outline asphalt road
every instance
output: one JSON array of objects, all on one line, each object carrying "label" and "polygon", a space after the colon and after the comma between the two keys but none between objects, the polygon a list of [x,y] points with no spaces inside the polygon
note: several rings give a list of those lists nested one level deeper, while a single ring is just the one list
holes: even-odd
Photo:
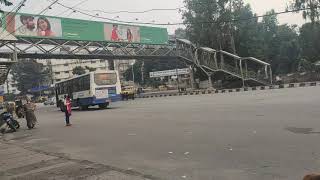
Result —
[{"label": "asphalt road", "polygon": [[165,179],[220,180],[300,180],[306,173],[315,172],[320,172],[320,100],[319,87],[288,89],[222,94],[144,99],[132,101],[115,103],[110,109],[104,110],[92,109],[86,112],[74,111],[71,119],[73,127],[64,127],[63,114],[53,107],[42,107],[37,112],[40,125],[37,129],[30,131],[23,129],[19,132],[12,135],[14,142],[29,145],[38,150],[63,154],[72,158],[91,161],[126,169],[130,169]]}]

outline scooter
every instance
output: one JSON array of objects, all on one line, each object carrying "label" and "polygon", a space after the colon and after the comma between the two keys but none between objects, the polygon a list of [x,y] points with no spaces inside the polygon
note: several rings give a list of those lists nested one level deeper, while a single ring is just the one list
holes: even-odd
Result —
[{"label": "scooter", "polygon": [[8,112],[4,112],[0,114],[0,128],[2,133],[4,133],[8,127],[14,132],[16,132],[20,127],[20,125],[18,121],[14,119],[12,114]]}]

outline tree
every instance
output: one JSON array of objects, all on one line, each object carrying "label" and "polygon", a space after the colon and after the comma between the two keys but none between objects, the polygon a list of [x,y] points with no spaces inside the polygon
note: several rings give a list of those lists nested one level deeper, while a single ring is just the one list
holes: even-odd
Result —
[{"label": "tree", "polygon": [[[4,4],[6,6],[11,6],[12,4],[12,2],[7,0],[0,0],[0,4]],[[0,9],[0,13],[3,13],[3,11],[1,7]]]},{"label": "tree", "polygon": [[182,39],[186,39],[187,38],[186,34],[186,30],[182,28],[179,28],[175,30],[175,38]]},{"label": "tree", "polygon": [[230,49],[223,40],[227,33],[230,28],[228,23],[224,23],[227,21],[232,19],[231,14],[229,7],[228,9],[228,4],[229,0],[214,0],[210,1],[206,0],[184,0],[185,5],[187,10],[182,11],[182,15],[184,22],[186,25],[186,33],[188,37],[191,41],[196,43],[200,45],[210,47],[216,49]]},{"label": "tree", "polygon": [[76,75],[81,75],[86,73],[85,68],[84,68],[80,66],[76,66],[73,70],[73,74]]},{"label": "tree", "polygon": [[[319,21],[320,15],[320,10],[319,8],[320,4],[320,0],[294,0],[291,4],[289,8],[289,9],[293,10],[304,9],[302,14],[304,19],[310,19],[312,22],[313,23],[317,21]],[[296,11],[299,12],[301,11]]]},{"label": "tree", "polygon": [[276,47],[270,49],[275,53],[272,55],[274,58],[271,62],[272,67],[275,74],[283,74],[287,73],[294,72],[296,64],[299,60],[301,52],[299,42],[299,38],[296,26],[290,26],[286,24],[278,26],[276,34],[273,41],[275,42],[272,44]]},{"label": "tree", "polygon": [[12,2],[7,0],[0,0],[0,4],[4,4],[6,6],[11,6],[12,4]]},{"label": "tree", "polygon": [[237,54],[244,57],[252,56],[254,57],[261,58],[263,54],[263,37],[260,26],[262,25],[258,23],[258,18],[255,18],[256,15],[252,12],[250,5],[246,5],[244,6],[240,6],[236,8],[235,7],[234,16],[237,19],[249,19],[245,21],[235,21],[234,24],[234,33],[235,47],[237,51]]},{"label": "tree", "polygon": [[307,60],[313,63],[320,60],[320,44],[319,40],[320,36],[320,23],[318,22],[314,22],[316,23],[307,23],[303,25],[300,29],[300,43],[302,51],[302,55],[301,53],[302,58]]},{"label": "tree", "polygon": [[298,35],[297,26],[290,26],[286,24],[282,25],[279,25],[275,11],[271,10],[272,11],[267,12],[265,17],[263,17],[262,22],[257,24],[258,31],[253,36],[260,40],[254,44],[255,50],[256,48],[256,53],[250,54],[248,55],[252,56],[259,57],[258,58],[270,63],[274,73],[276,74],[280,74],[292,72],[294,68],[293,67],[300,55],[299,39]]},{"label": "tree", "polygon": [[38,87],[43,84],[49,82],[48,80],[49,74],[49,70],[45,69],[44,65],[33,60],[23,59],[25,60],[21,60],[13,66],[12,70],[13,78],[17,83],[18,89],[22,94],[26,94],[31,88]]},{"label": "tree", "polygon": [[90,66],[85,66],[85,67],[89,72],[93,72],[96,71],[96,68],[88,67]]},{"label": "tree", "polygon": [[[4,4],[6,6],[11,6],[12,4],[12,2],[7,0],[0,0],[0,4]],[[0,8],[0,13],[4,13],[5,12],[1,9],[3,8]],[[1,23],[1,25],[2,25],[2,24]]]}]

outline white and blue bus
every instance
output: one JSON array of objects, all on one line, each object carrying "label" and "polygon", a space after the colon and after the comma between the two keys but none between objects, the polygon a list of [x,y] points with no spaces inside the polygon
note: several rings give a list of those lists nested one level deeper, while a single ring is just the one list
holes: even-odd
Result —
[{"label": "white and blue bus", "polygon": [[121,84],[119,78],[118,71],[105,71],[103,72],[92,72],[72,78],[68,80],[59,82],[55,84],[55,89],[57,102],[57,106],[63,110],[63,106],[64,98],[68,94],[71,98],[73,107],[78,107],[82,110],[88,109],[89,106],[94,106],[98,105],[101,108],[105,108],[112,102],[119,101],[121,98],[120,94],[121,90]]}]

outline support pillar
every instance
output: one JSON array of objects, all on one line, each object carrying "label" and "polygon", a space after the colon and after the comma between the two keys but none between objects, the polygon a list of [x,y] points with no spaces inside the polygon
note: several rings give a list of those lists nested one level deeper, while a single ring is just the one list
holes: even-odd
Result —
[{"label": "support pillar", "polygon": [[245,74],[246,74],[245,78],[248,78],[248,71],[247,60],[245,60]]},{"label": "support pillar", "polygon": [[271,66],[269,66],[270,72],[270,83],[273,84],[273,74]]},{"label": "support pillar", "polygon": [[224,69],[224,57],[222,53],[220,53],[221,61],[221,63],[220,68],[223,69]]},{"label": "support pillar", "polygon": [[115,65],[114,60],[108,60],[109,68],[109,70],[115,70]]},{"label": "support pillar", "polygon": [[209,88],[213,88],[212,77],[212,73],[208,73],[208,74]]},{"label": "support pillar", "polygon": [[242,64],[242,60],[240,58],[240,69],[242,80],[243,89],[245,86],[245,82],[243,70]]},{"label": "support pillar", "polygon": [[195,85],[194,74],[194,67],[193,66],[189,66],[190,72],[190,80],[191,88],[194,89],[195,89]]},{"label": "support pillar", "polygon": [[214,58],[216,69],[219,69],[217,59],[217,52],[214,53]]}]

